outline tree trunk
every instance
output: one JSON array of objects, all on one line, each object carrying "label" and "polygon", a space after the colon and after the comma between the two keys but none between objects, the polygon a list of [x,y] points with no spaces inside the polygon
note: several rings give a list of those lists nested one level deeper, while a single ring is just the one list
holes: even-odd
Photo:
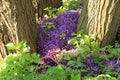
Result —
[{"label": "tree trunk", "polygon": [[120,0],[84,0],[83,10],[81,14],[81,16],[79,20],[78,26],[78,30],[82,29],[85,30],[86,34],[90,35],[94,34],[92,35],[95,35],[96,42],[98,42],[98,44],[102,47],[106,45],[108,45],[112,43],[115,39],[115,37],[118,27],[120,24]]},{"label": "tree trunk", "polygon": [[26,40],[28,44],[31,48],[31,51],[34,52],[36,51],[36,41],[38,36],[37,32],[35,16],[34,9],[32,3],[32,1],[28,0],[0,0],[0,57],[1,57],[5,58],[4,57],[9,54],[7,48],[6,50],[5,44],[9,43],[10,42],[14,42],[12,43],[18,42],[22,40]]}]

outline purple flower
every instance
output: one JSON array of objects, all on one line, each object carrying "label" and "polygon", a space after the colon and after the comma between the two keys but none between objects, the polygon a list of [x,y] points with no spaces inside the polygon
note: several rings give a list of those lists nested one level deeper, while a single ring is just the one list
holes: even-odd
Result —
[{"label": "purple flower", "polygon": [[92,71],[97,72],[98,72],[99,68],[98,66],[92,66],[91,69]]},{"label": "purple flower", "polygon": [[93,57],[89,57],[87,61],[85,62],[85,66],[86,70],[87,68],[91,70],[94,74],[98,74],[99,72],[99,67],[95,62]]},{"label": "purple flower", "polygon": [[116,59],[109,59],[108,62],[107,60],[105,65],[108,66],[106,67],[110,66],[114,68],[115,69],[119,68],[120,66],[120,64],[118,60]]},{"label": "purple flower", "polygon": [[[120,67],[120,63],[119,60],[118,60],[114,58],[111,58],[107,60],[102,60],[102,63],[107,67],[111,67],[110,71],[112,71],[117,72],[119,67]],[[108,69],[110,68],[106,68],[106,70]]]},{"label": "purple flower", "polygon": [[[54,55],[54,57],[56,53],[55,51],[56,49],[60,49],[61,51],[65,49],[69,50],[73,48],[70,48],[74,46],[71,46],[67,43],[69,39],[73,38],[72,37],[71,33],[76,32],[77,27],[76,27],[79,17],[80,14],[79,11],[71,10],[73,11],[67,11],[64,13],[60,15],[56,18],[53,18],[45,20],[41,23],[38,26],[38,30],[41,37],[42,35],[42,37],[39,41],[38,39],[37,45],[38,51],[41,55],[43,57],[49,54],[50,55]],[[44,30],[46,29],[42,27],[44,26],[49,22],[50,22],[54,24],[55,26],[55,28],[51,28],[48,30]],[[62,36],[65,38],[63,38],[60,36],[64,34],[66,36]],[[52,60],[50,59],[45,59],[47,60]],[[50,61],[46,61],[48,62]]]},{"label": "purple flower", "polygon": [[94,66],[94,61],[93,57],[89,57],[87,61],[84,63],[86,63],[86,67],[90,67]]}]

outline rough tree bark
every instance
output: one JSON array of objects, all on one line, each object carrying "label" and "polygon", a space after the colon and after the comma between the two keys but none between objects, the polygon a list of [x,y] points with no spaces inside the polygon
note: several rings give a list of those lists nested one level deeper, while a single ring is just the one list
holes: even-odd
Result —
[{"label": "rough tree bark", "polygon": [[34,9],[32,3],[32,1],[30,0],[0,0],[0,58],[2,57],[4,58],[7,54],[8,56],[8,51],[5,46],[5,44],[10,43],[8,42],[12,42],[14,43],[22,40],[26,40],[28,44],[31,48],[32,53],[33,52],[36,51],[36,45],[37,35],[38,35],[37,33],[35,16]]},{"label": "rough tree bark", "polygon": [[120,25],[120,0],[84,0],[83,3],[83,10],[81,14],[81,16],[79,20],[78,26],[78,30],[82,29],[85,30],[86,34],[90,35],[94,34],[96,39],[96,42],[98,42],[98,44],[102,47],[106,45],[112,44],[111,43],[115,40],[115,36],[119,25]]}]

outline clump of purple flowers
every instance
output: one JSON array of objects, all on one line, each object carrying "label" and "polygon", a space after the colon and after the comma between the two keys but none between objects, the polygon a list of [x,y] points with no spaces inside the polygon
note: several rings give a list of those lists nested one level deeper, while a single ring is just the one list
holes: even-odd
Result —
[{"label": "clump of purple flowers", "polygon": [[[85,69],[89,69],[90,70],[85,73],[83,73],[84,76],[87,75],[92,72],[92,74],[104,74],[108,72],[118,72],[116,73],[120,72],[119,70],[120,64],[119,59],[114,58],[110,58],[106,60],[98,59],[97,59],[93,57],[89,57],[85,62]],[[98,62],[95,61],[96,59],[97,61]]]},{"label": "clump of purple flowers", "polygon": [[96,64],[93,57],[89,57],[85,63],[85,68],[87,69],[91,69],[89,70],[95,74],[99,74],[99,68],[98,64]]},{"label": "clump of purple flowers", "polygon": [[[102,60],[102,63],[105,65],[106,69],[105,69],[107,72],[108,68],[109,70],[110,71],[118,72],[119,71],[118,67],[119,69],[120,65],[119,59],[111,58],[108,60]],[[110,66],[111,68],[110,70],[109,68]]]},{"label": "clump of purple flowers", "polygon": [[[49,19],[45,20],[41,23],[38,26],[39,33],[41,37],[41,39],[39,39],[37,43],[38,45],[38,51],[46,62],[46,63],[51,64],[54,62],[57,63],[60,61],[57,61],[56,54],[60,53],[60,51],[64,50],[68,50],[72,49],[73,46],[68,44],[68,39],[69,41],[72,37],[71,33],[76,32],[77,27],[76,26],[79,18],[80,12],[81,11],[70,10],[72,11],[67,11],[61,15],[60,15],[56,18]],[[52,27],[47,30],[44,29],[46,28],[42,27],[46,25],[46,24],[50,24],[48,23],[52,24],[48,26],[50,27],[50,26]]]}]

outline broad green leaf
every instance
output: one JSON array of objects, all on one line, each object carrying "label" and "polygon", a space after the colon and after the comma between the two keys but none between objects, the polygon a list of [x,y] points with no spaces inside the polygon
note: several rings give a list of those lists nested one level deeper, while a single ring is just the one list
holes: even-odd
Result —
[{"label": "broad green leaf", "polygon": [[69,80],[81,80],[80,77],[79,73],[78,75],[74,75],[72,72],[71,77],[71,79]]},{"label": "broad green leaf", "polygon": [[16,48],[17,47],[13,44],[15,43],[9,43],[5,46],[10,50],[15,50]]},{"label": "broad green leaf", "polygon": [[69,43],[67,44],[75,44],[77,40],[74,38],[73,38],[67,42]]}]

